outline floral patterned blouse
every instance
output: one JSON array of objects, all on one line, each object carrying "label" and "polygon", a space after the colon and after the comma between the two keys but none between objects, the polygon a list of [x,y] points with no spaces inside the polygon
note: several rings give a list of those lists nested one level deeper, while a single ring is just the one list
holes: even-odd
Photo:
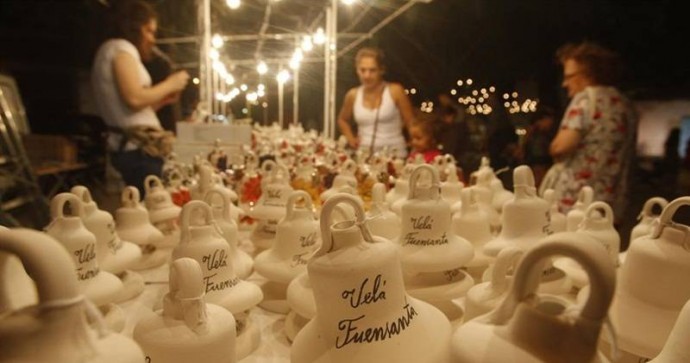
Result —
[{"label": "floral patterned blouse", "polygon": [[627,99],[616,88],[597,86],[587,88],[574,96],[566,111],[560,127],[579,131],[581,138],[576,150],[562,159],[565,170],[559,175],[554,188],[559,198],[559,207],[564,213],[568,212],[577,200],[579,192],[583,186],[588,185],[594,189],[594,199],[606,202],[612,207],[616,217],[621,218],[624,210],[629,168],[633,160],[637,126],[637,119]]}]

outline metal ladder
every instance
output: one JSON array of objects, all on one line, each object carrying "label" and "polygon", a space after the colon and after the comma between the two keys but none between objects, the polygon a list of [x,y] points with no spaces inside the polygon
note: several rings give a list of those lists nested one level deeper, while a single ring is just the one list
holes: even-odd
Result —
[{"label": "metal ladder", "polygon": [[23,225],[13,213],[23,206],[30,213],[31,217],[26,226],[41,229],[49,222],[49,202],[43,195],[22,141],[22,133],[28,133],[29,129],[23,105],[14,79],[5,75],[0,75],[0,224],[16,227]]}]

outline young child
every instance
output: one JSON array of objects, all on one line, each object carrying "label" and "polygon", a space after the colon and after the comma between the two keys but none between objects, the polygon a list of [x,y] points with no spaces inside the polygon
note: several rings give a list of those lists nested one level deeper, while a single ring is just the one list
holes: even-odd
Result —
[{"label": "young child", "polygon": [[437,147],[435,132],[436,122],[432,117],[428,116],[417,117],[417,118],[409,127],[409,134],[411,151],[408,158],[408,162],[412,162],[418,154],[422,155],[426,163],[432,163],[434,159],[437,155],[441,155],[440,151]]}]

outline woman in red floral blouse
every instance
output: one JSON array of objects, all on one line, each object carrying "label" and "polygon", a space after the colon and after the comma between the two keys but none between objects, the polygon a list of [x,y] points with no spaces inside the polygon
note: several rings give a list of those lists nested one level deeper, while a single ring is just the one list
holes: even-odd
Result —
[{"label": "woman in red floral blouse", "polygon": [[628,101],[613,85],[619,73],[618,56],[611,51],[596,44],[586,42],[576,45],[568,44],[558,50],[557,56],[564,69],[563,85],[572,99],[564,115],[559,131],[550,146],[550,154],[565,168],[556,178],[553,185],[559,198],[560,209],[564,212],[568,212],[575,202],[582,187],[588,185],[594,189],[595,199],[607,202],[612,206],[617,219],[621,219],[625,206],[628,174],[633,160],[637,126],[637,119]]}]

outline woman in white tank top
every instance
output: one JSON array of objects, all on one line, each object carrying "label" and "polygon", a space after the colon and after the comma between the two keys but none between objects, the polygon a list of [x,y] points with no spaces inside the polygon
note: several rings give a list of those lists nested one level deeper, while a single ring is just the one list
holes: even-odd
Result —
[{"label": "woman in white tank top", "polygon": [[[357,74],[362,86],[351,89],[346,96],[338,117],[338,125],[341,132],[347,139],[350,147],[368,150],[372,148],[376,151],[386,147],[398,149],[398,156],[405,158],[407,152],[407,146],[401,130],[413,121],[414,115],[412,106],[402,86],[397,83],[389,83],[382,80],[385,69],[382,52],[374,48],[361,48],[355,58]],[[358,128],[358,134],[354,133],[349,122],[353,116]]]}]

